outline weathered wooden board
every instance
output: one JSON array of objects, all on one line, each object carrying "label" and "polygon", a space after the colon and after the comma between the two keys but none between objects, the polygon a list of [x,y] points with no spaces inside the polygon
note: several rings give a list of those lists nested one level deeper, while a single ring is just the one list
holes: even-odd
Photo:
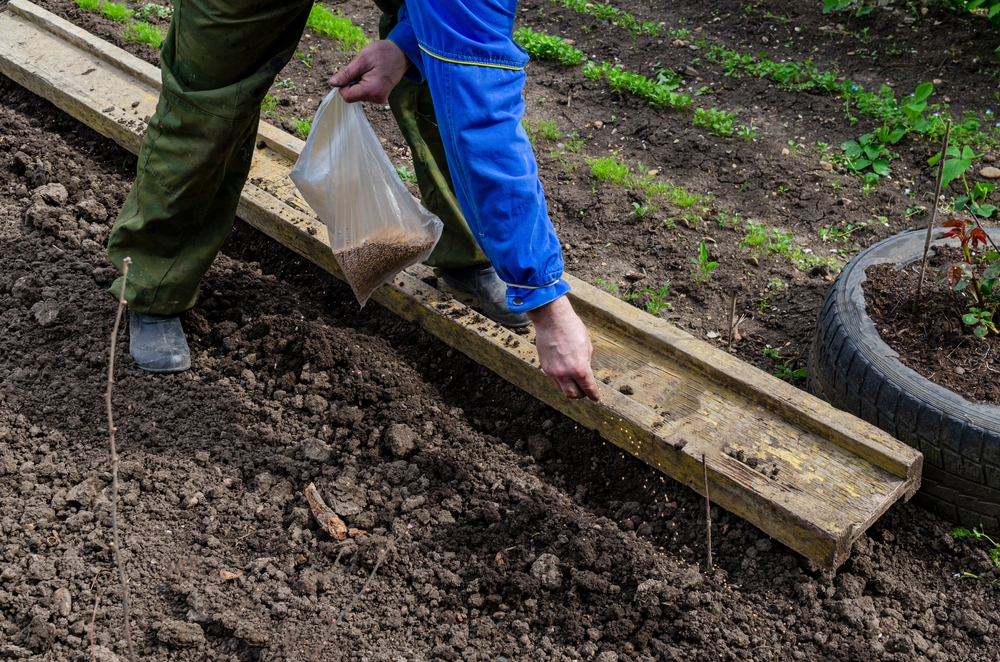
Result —
[{"label": "weathered wooden board", "polygon": [[[593,365],[604,397],[600,404],[564,399],[539,369],[532,335],[518,335],[482,317],[459,298],[426,284],[427,267],[414,267],[377,291],[372,298],[401,317],[409,319],[526,391],[602,435],[625,450],[695,490],[702,492],[701,457],[707,457],[712,501],[745,518],[791,548],[830,568],[846,560],[852,542],[894,502],[909,497],[919,488],[921,455],[875,428],[569,275],[573,303],[590,330],[595,349]],[[12,0],[0,18],[0,71],[135,153],[158,97],[159,71],[24,0]],[[259,134],[265,146],[257,150],[238,212],[244,220],[339,277],[340,273],[329,249],[326,229],[298,194],[287,175],[304,143],[263,122]],[[624,384],[632,388],[629,396],[618,391]]]}]

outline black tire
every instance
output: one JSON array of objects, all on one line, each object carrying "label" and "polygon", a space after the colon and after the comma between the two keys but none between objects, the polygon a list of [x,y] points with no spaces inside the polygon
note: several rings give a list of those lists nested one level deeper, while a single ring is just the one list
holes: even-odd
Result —
[{"label": "black tire", "polygon": [[[1000,533],[1000,407],[972,403],[951,391],[931,382],[897,360],[897,355],[880,337],[866,310],[861,284],[866,278],[865,269],[873,264],[892,263],[901,266],[920,261],[926,231],[911,231],[892,236],[867,248],[847,264],[829,290],[820,313],[809,361],[807,385],[811,393],[873,424],[924,454],[922,485],[916,502],[950,521],[969,527],[983,524],[989,532]],[[936,240],[933,245],[943,245],[946,240]],[[1000,233],[990,232],[998,240]]]}]

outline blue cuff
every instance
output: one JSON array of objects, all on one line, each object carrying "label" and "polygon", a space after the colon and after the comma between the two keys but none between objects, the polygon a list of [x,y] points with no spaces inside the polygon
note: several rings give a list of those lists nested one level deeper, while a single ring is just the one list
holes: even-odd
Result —
[{"label": "blue cuff", "polygon": [[540,288],[526,288],[508,285],[506,294],[508,309],[514,313],[524,313],[543,306],[568,293],[571,288],[565,281],[560,279],[551,285]]},{"label": "blue cuff", "polygon": [[407,70],[405,77],[414,83],[419,84],[424,82],[425,78],[421,66],[422,56],[417,39],[404,4],[398,12],[398,23],[385,38],[396,44],[409,59],[412,66]]}]

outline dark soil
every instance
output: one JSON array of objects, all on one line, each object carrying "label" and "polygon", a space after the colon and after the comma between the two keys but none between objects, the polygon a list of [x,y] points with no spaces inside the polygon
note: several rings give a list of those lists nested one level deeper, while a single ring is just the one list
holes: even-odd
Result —
[{"label": "dark soil", "polygon": [[919,278],[919,263],[900,269],[890,265],[874,265],[865,270],[868,278],[862,285],[866,298],[866,309],[884,341],[898,353],[900,361],[934,383],[956,392],[971,401],[997,405],[1000,401],[1000,382],[994,354],[1000,350],[1000,340],[991,334],[984,338],[975,337],[970,326],[962,324],[962,316],[967,313],[970,303],[968,298],[952,291],[940,270],[962,258],[958,249],[942,248],[928,262],[936,271],[930,274],[925,285],[917,315],[912,314],[913,298]]},{"label": "dark soil", "polygon": [[[187,316],[195,366],[182,376],[156,377],[136,370],[121,343],[114,400],[122,465],[121,513],[137,643],[143,660],[808,660],[996,660],[1000,650],[995,568],[983,548],[952,541],[949,525],[911,505],[897,505],[863,536],[839,573],[821,571],[738,518],[714,511],[715,573],[705,575],[701,499],[375,305],[360,311],[348,288],[240,222],[204,284],[202,302]],[[104,291],[115,275],[101,247],[134,173],[135,158],[11,82],[0,77],[0,516],[0,658],[90,660],[87,636],[95,597],[100,596],[95,635],[100,660],[124,659],[120,599],[110,551],[109,484],[103,393],[114,302]],[[876,224],[836,247],[851,250],[904,227],[905,196],[890,187],[865,200],[854,181],[842,176],[844,205],[826,184],[815,199],[806,196],[817,158],[801,151],[780,155],[788,136],[810,134],[780,113],[831,100],[778,93],[756,80],[719,95],[733,109],[740,98],[770,123],[757,144],[702,140],[686,118],[652,112],[634,100],[607,94],[574,71],[533,63],[529,69],[529,119],[558,118],[561,130],[590,135],[586,152],[600,156],[609,148],[662,169],[679,184],[715,193],[718,208],[759,218],[823,252],[815,229],[888,213],[891,228]],[[645,269],[651,285],[672,279],[670,319],[700,334],[718,328],[728,287],[742,282],[740,309],[754,316],[739,356],[771,367],[759,349],[770,343],[793,361],[804,352],[827,281],[770,256],[748,277],[741,229],[706,219],[699,228],[666,229],[667,209],[641,220],[628,216],[632,199],[626,191],[592,183],[583,165],[568,178],[543,141],[538,144],[542,174],[574,274],[624,283],[624,272]],[[306,118],[325,93],[320,57],[332,67],[348,58],[331,47],[318,47],[309,73],[284,108]],[[311,481],[348,524],[369,533],[341,544],[331,540],[310,517],[303,490]],[[709,232],[722,265],[707,286],[693,282],[686,259]],[[407,160],[388,110],[370,106],[368,114],[398,166]],[[392,549],[346,621],[330,632],[329,625],[356,596],[383,550]],[[693,19],[712,5],[672,5],[654,10],[661,20]],[[358,1],[340,6],[372,33],[375,12]],[[829,144],[858,132],[836,122],[821,125]],[[788,285],[761,307],[762,288],[774,277]],[[809,29],[793,51],[802,58],[822,35]],[[567,108],[552,91],[564,84],[575,91]],[[529,20],[556,6],[524,4]],[[44,6],[74,18],[70,3],[46,2]],[[767,23],[760,19],[737,37],[748,40]],[[93,22],[88,29],[103,35],[119,28]],[[942,15],[954,32],[967,22]],[[749,183],[723,181],[733,169]],[[795,193],[775,197],[779,182]]]}]

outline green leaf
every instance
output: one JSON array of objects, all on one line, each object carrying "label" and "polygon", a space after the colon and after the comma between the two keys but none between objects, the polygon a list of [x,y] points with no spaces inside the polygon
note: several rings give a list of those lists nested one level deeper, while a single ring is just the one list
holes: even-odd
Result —
[{"label": "green leaf", "polygon": [[964,324],[969,325],[977,324],[979,321],[979,315],[972,313],[967,313],[962,316],[962,320]]},{"label": "green leaf", "polygon": [[873,7],[863,7],[857,11],[856,16],[857,17],[859,17],[864,16],[870,13],[873,9]]},{"label": "green leaf", "polygon": [[845,155],[851,158],[858,156],[862,153],[862,149],[858,142],[852,140],[842,143],[840,146]]},{"label": "green leaf", "polygon": [[877,174],[881,176],[888,176],[890,172],[888,164],[884,159],[876,159],[872,164],[872,170]]},{"label": "green leaf", "polygon": [[974,210],[976,214],[984,218],[990,218],[998,208],[994,205],[975,205]]},{"label": "green leaf", "polygon": [[980,338],[986,337],[988,330],[985,326],[976,326],[973,331],[974,335]]},{"label": "green leaf", "polygon": [[870,165],[871,161],[867,159],[861,158],[851,160],[848,164],[851,168],[857,171],[862,170]]},{"label": "green leaf", "polygon": [[933,92],[934,88],[933,83],[927,83],[919,84],[914,92],[913,102],[916,103],[924,102]]},{"label": "green leaf", "polygon": [[873,161],[879,158],[882,151],[882,147],[880,146],[870,144],[865,146],[864,152],[868,159]]},{"label": "green leaf", "polygon": [[971,165],[971,161],[963,159],[951,159],[945,162],[942,180],[942,188],[946,188],[950,182],[964,174]]}]

